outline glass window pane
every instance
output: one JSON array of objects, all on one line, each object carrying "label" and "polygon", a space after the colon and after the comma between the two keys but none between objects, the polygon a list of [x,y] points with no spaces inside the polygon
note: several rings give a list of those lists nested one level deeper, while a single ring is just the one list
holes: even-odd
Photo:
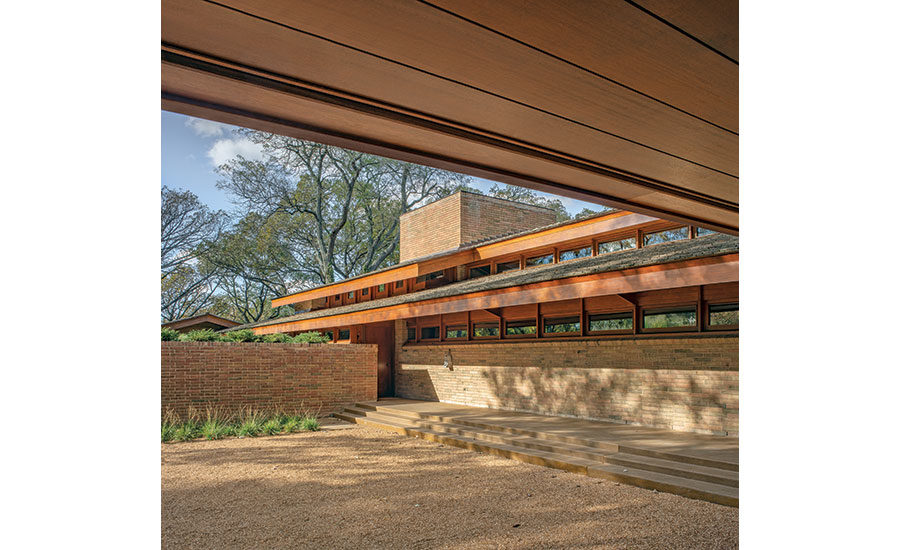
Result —
[{"label": "glass window pane", "polygon": [[526,266],[531,266],[551,264],[553,263],[553,254],[552,253],[544,255],[537,256],[526,259]]},{"label": "glass window pane", "polygon": [[544,326],[543,333],[573,333],[580,334],[581,329],[580,318],[577,316],[572,316],[568,317],[544,318]]},{"label": "glass window pane", "polygon": [[364,288],[363,290],[362,288],[362,294],[363,296],[368,295],[369,291],[369,289],[368,288]]},{"label": "glass window pane", "polygon": [[331,330],[327,331],[323,331],[322,334],[329,340],[333,340],[333,331],[329,331]]},{"label": "glass window pane", "polygon": [[597,315],[591,315],[589,318],[589,331],[594,332],[622,330],[633,330],[633,316],[631,312],[625,312],[623,313]]},{"label": "glass window pane", "polygon": [[355,292],[353,291],[351,291],[347,293],[348,299],[353,299],[355,295]]},{"label": "glass window pane", "polygon": [[490,275],[490,271],[491,267],[490,265],[486,265],[482,266],[471,267],[469,270],[469,278],[476,278],[484,276]]},{"label": "glass window pane", "polygon": [[643,328],[647,329],[680,327],[692,327],[696,326],[696,311],[694,308],[685,309],[651,310],[646,310],[643,315]]},{"label": "glass window pane", "polygon": [[509,321],[506,324],[506,335],[515,336],[536,334],[536,323],[534,319],[525,320]]},{"label": "glass window pane", "polygon": [[446,331],[445,338],[451,339],[454,338],[467,338],[468,334],[467,326],[461,325],[459,326],[450,326],[446,327]]},{"label": "glass window pane", "polygon": [[718,234],[715,231],[701,227],[697,227],[696,230],[696,234],[698,237],[707,235]]},{"label": "glass window pane", "polygon": [[614,241],[598,243],[597,251],[598,255],[627,249],[636,248],[636,238],[630,238]]},{"label": "glass window pane", "polygon": [[340,330],[338,334],[338,340],[349,340],[350,338],[350,330],[348,329],[343,329],[345,330]]},{"label": "glass window pane", "polygon": [[645,234],[643,240],[644,246],[685,239],[689,238],[689,227],[683,227],[675,229]]},{"label": "glass window pane", "polygon": [[377,290],[378,292],[382,292],[385,290],[385,286],[384,284],[380,284],[379,286],[378,284]]},{"label": "glass window pane", "polygon": [[516,270],[520,269],[520,264],[519,260],[515,260],[507,262],[498,263],[496,267],[496,272],[500,273],[512,270]]},{"label": "glass window pane", "polygon": [[395,284],[395,288],[399,289],[403,287],[404,283],[404,281],[400,280],[402,281],[396,281]]},{"label": "glass window pane", "polygon": [[478,323],[473,326],[473,337],[495,337],[499,336],[499,323]]},{"label": "glass window pane", "polygon": [[591,247],[587,246],[581,248],[570,250],[560,252],[559,259],[561,261],[566,261],[579,258],[591,256]]},{"label": "glass window pane", "polygon": [[426,339],[439,339],[439,327],[434,326],[432,327],[423,327],[421,330],[421,339],[425,340]]},{"label": "glass window pane", "polygon": [[407,330],[407,341],[415,341],[416,337],[416,331],[415,327],[408,327]]},{"label": "glass window pane", "polygon": [[738,326],[739,322],[739,307],[737,303],[729,304],[713,304],[709,305],[709,326]]}]

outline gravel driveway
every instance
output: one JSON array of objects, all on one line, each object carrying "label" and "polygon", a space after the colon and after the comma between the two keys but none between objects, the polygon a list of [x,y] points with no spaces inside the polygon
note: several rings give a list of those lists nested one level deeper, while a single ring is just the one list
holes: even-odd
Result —
[{"label": "gravel driveway", "polygon": [[738,509],[651,491],[405,437],[378,430],[335,422],[322,432],[257,438],[162,444],[162,548],[660,548],[735,548],[738,544]]}]

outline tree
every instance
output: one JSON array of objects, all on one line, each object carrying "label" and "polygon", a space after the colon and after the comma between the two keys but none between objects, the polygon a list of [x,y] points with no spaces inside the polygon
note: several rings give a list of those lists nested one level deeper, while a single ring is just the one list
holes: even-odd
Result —
[{"label": "tree", "polygon": [[487,193],[492,196],[505,199],[548,208],[554,211],[558,222],[567,221],[571,219],[571,217],[560,199],[550,199],[541,196],[531,189],[515,186],[494,184]]},{"label": "tree", "polygon": [[419,166],[334,147],[258,131],[240,130],[253,142],[262,145],[265,160],[252,161],[239,157],[219,167],[220,187],[230,192],[245,214],[254,211],[267,218],[280,215],[282,227],[290,228],[283,234],[294,259],[293,270],[294,288],[329,283],[397,262],[399,215],[408,210],[446,194],[455,181],[467,181],[466,177],[427,167]]},{"label": "tree", "polygon": [[210,243],[217,240],[228,218],[222,211],[212,211],[191,192],[173,190],[163,186],[161,193],[161,317],[164,322],[195,315],[208,304],[217,287],[215,267],[201,261]]}]

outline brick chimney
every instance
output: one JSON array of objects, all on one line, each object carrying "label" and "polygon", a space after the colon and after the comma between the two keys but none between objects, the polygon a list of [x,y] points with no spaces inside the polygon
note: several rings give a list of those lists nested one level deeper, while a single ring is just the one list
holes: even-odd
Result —
[{"label": "brick chimney", "polygon": [[556,213],[550,209],[464,191],[452,195],[406,213],[400,216],[400,262],[458,248],[463,244],[536,228],[556,223]]}]

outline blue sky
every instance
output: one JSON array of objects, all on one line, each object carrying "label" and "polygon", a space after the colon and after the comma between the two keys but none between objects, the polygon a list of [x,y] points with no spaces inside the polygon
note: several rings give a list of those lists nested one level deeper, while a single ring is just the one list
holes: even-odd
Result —
[{"label": "blue sky", "polygon": [[[240,154],[247,158],[253,158],[259,154],[258,148],[233,132],[237,127],[169,112],[162,110],[161,129],[161,184],[175,189],[190,190],[203,202],[213,209],[231,210],[232,206],[226,193],[216,187],[218,177],[213,168]],[[539,194],[561,199],[571,215],[577,214],[584,208],[599,210],[599,205],[543,193]],[[486,192],[495,182],[480,178],[473,178],[475,187]]]}]

